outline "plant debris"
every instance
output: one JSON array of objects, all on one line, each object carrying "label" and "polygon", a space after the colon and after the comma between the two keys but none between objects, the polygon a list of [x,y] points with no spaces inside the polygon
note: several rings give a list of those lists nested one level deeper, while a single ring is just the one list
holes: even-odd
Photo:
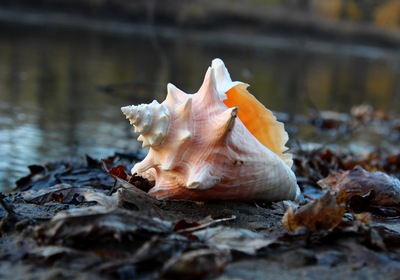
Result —
[{"label": "plant debris", "polygon": [[[343,170],[333,174],[317,182],[322,187],[329,188],[336,191],[345,190],[348,202],[356,207],[357,201],[361,203],[366,203],[371,206],[387,206],[400,207],[400,180],[397,179],[382,172],[369,172],[357,165],[354,169],[343,172]],[[361,210],[356,212],[362,212]]]},{"label": "plant debris", "polygon": [[327,191],[323,196],[300,208],[295,213],[293,208],[289,208],[283,217],[282,222],[285,228],[290,231],[294,231],[302,227],[306,228],[313,231],[322,230],[327,230],[332,229],[340,223],[345,213],[345,192],[341,192],[337,194],[333,194]]},{"label": "plant debris", "polygon": [[[212,279],[255,278],[319,279],[321,274],[351,278],[375,278],[396,279],[400,272],[400,186],[400,157],[398,151],[392,154],[378,149],[362,153],[325,146],[309,149],[294,149],[294,168],[303,196],[299,203],[285,201],[274,203],[251,203],[220,201],[203,202],[170,200],[158,201],[147,193],[153,184],[141,177],[126,173],[132,157],[120,154],[101,161],[89,157],[30,166],[30,174],[18,181],[16,189],[9,195],[1,195],[0,220],[0,263],[2,277],[13,277],[9,271],[18,271],[28,280],[33,270],[42,277],[50,271],[57,276],[106,279]],[[351,116],[322,114],[313,122],[317,129],[349,133],[359,126],[378,127],[382,125],[393,126],[397,123],[389,116],[379,115],[368,107],[354,108]]]}]

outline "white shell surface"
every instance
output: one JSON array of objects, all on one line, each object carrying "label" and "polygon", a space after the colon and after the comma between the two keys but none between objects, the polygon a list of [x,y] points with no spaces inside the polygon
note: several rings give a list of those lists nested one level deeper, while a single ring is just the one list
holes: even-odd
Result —
[{"label": "white shell surface", "polygon": [[135,132],[140,133],[138,140],[143,142],[142,148],[159,146],[167,135],[170,123],[170,118],[168,109],[163,105],[154,100],[151,104],[143,104],[136,106],[133,105],[120,108],[126,117],[135,128]]},{"label": "white shell surface", "polygon": [[217,59],[207,71],[203,84],[197,94],[187,94],[170,84],[168,86],[168,94],[166,100],[160,104],[154,102],[148,105],[122,107],[123,112],[141,135],[138,139],[143,141],[143,146],[149,146],[150,150],[145,159],[133,167],[132,174],[137,174],[155,182],[155,186],[148,192],[159,199],[171,198],[175,199],[208,200],[239,200],[246,201],[253,200],[276,201],[288,199],[295,200],[299,197],[300,191],[297,185],[295,176],[290,167],[281,157],[270,150],[255,138],[237,116],[239,110],[236,106],[229,108],[221,101],[226,97],[225,92],[231,88],[243,84],[239,82],[232,82],[222,61]]}]

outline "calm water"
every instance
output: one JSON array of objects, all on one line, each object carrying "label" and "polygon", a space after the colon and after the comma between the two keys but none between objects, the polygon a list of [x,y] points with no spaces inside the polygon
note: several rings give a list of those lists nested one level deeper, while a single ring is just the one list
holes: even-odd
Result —
[{"label": "calm water", "polygon": [[[76,155],[89,154],[96,157],[106,156],[117,150],[138,148],[131,129],[119,108],[124,105],[146,102],[156,99],[163,101],[167,82],[171,82],[186,92],[195,92],[201,84],[204,74],[212,59],[218,57],[224,60],[234,80],[240,80],[251,84],[251,90],[269,109],[291,113],[305,113],[311,102],[321,110],[328,109],[346,111],[354,104],[368,102],[381,109],[394,110],[400,105],[400,54],[359,46],[352,47],[319,43],[303,39],[287,39],[261,38],[259,42],[221,43],[209,36],[206,41],[201,37],[176,36],[171,39],[161,39],[158,43],[144,36],[106,36],[95,33],[82,33],[62,32],[50,29],[8,28],[0,28],[0,190],[10,190],[16,178],[27,174],[27,165],[46,162]],[[108,91],[101,90],[107,85]]]}]

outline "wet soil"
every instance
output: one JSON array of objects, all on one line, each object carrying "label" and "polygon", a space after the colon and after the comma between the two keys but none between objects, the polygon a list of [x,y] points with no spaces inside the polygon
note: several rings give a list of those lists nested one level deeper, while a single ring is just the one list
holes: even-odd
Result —
[{"label": "wet soil", "polygon": [[[126,188],[127,182],[111,196],[104,194],[105,182],[102,176],[106,172],[99,167],[86,167],[92,176],[98,169],[97,181],[90,177],[90,186],[81,180],[84,175],[80,171],[80,189],[68,184],[44,187],[42,180],[48,180],[48,176],[30,175],[29,191],[16,191],[2,198],[0,252],[1,277],[5,279],[51,279],[55,278],[98,279],[167,279],[171,278],[212,279],[320,279],[322,274],[327,279],[382,279],[396,279],[400,271],[400,259],[399,248],[400,234],[397,217],[380,217],[365,223],[358,221],[346,214],[342,222],[348,224],[327,229],[312,230],[304,228],[290,233],[282,224],[282,218],[289,203],[267,203],[168,201],[157,201],[135,187]],[[41,190],[32,191],[35,185],[42,185]],[[108,187],[112,189],[115,181],[111,178]],[[74,200],[66,194],[72,191]],[[303,197],[302,204],[308,204],[307,199]],[[68,175],[63,173],[56,180]],[[224,235],[215,241],[213,237]]]}]

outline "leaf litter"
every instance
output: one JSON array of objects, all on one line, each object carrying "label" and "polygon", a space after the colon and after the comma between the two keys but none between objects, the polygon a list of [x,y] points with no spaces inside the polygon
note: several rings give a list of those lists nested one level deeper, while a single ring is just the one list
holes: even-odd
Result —
[{"label": "leaf litter", "polygon": [[[271,277],[278,278],[284,274],[291,279],[320,279],[320,274],[312,271],[321,270],[328,275],[343,272],[352,277],[377,275],[391,279],[400,272],[400,254],[399,197],[400,156],[380,149],[359,153],[329,146],[305,149],[300,146],[294,152],[294,170],[304,195],[299,203],[285,201],[274,203],[213,202],[201,203],[190,201],[158,201],[146,193],[153,185],[144,179],[126,171],[137,158],[122,153],[101,161],[89,157],[31,166],[29,175],[19,180],[13,193],[1,196],[0,219],[1,243],[0,260],[25,273],[29,280],[29,268],[49,271],[54,268],[59,274],[69,277],[80,275],[102,279],[175,279],[179,278],[204,279],[232,279],[242,274],[243,278]],[[376,113],[365,107],[360,107],[347,117],[331,114],[319,114],[319,121],[309,121],[319,130],[328,130],[332,133],[348,133],[360,126],[375,129],[384,125],[391,127],[397,123],[393,117]],[[397,139],[395,129],[390,138]],[[13,276],[5,270],[4,276]]]}]

